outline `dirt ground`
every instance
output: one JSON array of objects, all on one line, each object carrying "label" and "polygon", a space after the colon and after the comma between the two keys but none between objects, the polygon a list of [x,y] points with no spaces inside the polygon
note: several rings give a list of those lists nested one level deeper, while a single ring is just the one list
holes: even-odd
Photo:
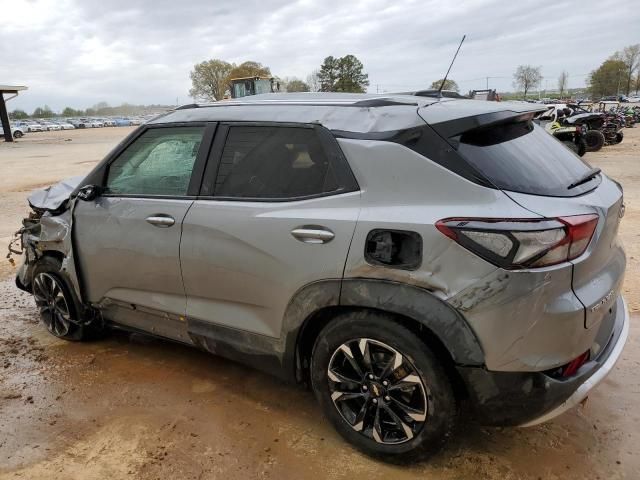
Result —
[{"label": "dirt ground", "polygon": [[[216,479],[232,480],[254,478],[294,479],[317,478],[340,479],[364,478],[375,479],[640,479],[640,315],[633,314],[630,338],[617,368],[590,398],[584,408],[573,410],[545,425],[524,429],[483,428],[466,421],[456,439],[430,462],[409,467],[389,466],[362,456],[343,441],[323,418],[310,392],[217,357],[182,346],[137,335],[117,333],[94,343],[67,343],[54,338],[39,324],[31,296],[19,292],[12,284],[13,267],[3,260],[0,269],[0,479]],[[125,127],[31,134],[12,145],[0,143],[0,245],[5,245],[27,211],[25,198],[30,190],[86,171],[131,130]],[[625,141],[584,158],[624,184],[627,208],[621,231],[629,259],[624,291],[632,313],[640,311],[640,128],[625,130]]]}]

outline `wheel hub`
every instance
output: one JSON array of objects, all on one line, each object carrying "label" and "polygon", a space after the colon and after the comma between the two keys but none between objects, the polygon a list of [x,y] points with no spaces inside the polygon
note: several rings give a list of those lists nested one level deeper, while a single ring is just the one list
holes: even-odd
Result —
[{"label": "wheel hub", "polygon": [[331,357],[327,373],[331,395],[335,407],[346,422],[355,430],[378,443],[389,444],[403,443],[412,439],[422,428],[427,416],[427,389],[411,361],[392,347],[376,340],[368,339],[355,339],[340,346]]},{"label": "wheel hub", "polygon": [[59,279],[49,273],[40,273],[34,278],[33,287],[33,294],[43,322],[51,334],[61,337],[68,334],[70,329],[71,323],[69,304],[66,299],[63,286]]}]

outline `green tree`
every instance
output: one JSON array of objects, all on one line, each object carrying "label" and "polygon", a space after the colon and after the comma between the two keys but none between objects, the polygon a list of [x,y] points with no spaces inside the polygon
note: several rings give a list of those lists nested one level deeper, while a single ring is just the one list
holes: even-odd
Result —
[{"label": "green tree", "polygon": [[294,78],[287,82],[286,88],[288,92],[309,92],[310,88],[308,84],[301,80]]},{"label": "green tree", "polygon": [[598,98],[609,95],[615,95],[619,93],[620,87],[626,85],[628,80],[628,71],[627,66],[623,60],[619,59],[614,56],[604,62],[595,70],[590,73],[588,80],[590,92],[593,97]]},{"label": "green tree", "polygon": [[25,119],[29,117],[27,113],[25,111],[18,109],[15,110],[9,113],[9,117],[16,120]]},{"label": "green tree", "polygon": [[189,95],[195,99],[202,99],[208,101],[214,101],[223,99],[228,86],[230,73],[233,71],[234,65],[223,60],[217,59],[212,59],[195,65],[193,70],[190,73],[192,87],[189,91]]},{"label": "green tree", "polygon": [[560,98],[563,98],[564,91],[567,89],[568,81],[568,73],[565,71],[563,71],[558,78],[558,86],[559,94]]},{"label": "green tree", "polygon": [[39,118],[50,118],[54,116],[54,114],[50,107],[48,105],[44,105],[44,107],[37,107],[32,114],[32,117]]},{"label": "green tree", "polygon": [[324,92],[330,92],[335,91],[338,75],[338,68],[339,60],[331,56],[325,58],[317,75],[319,83],[319,91]]},{"label": "green tree", "polygon": [[85,111],[81,110],[77,110],[70,107],[65,107],[61,114],[64,117],[70,117],[83,116]]},{"label": "green tree", "polygon": [[335,91],[342,92],[363,93],[366,91],[366,87],[369,85],[368,74],[363,72],[364,67],[361,61],[353,55],[347,55],[339,59],[338,64],[338,77],[335,88]]},{"label": "green tree", "polygon": [[513,76],[514,78],[514,86],[523,90],[525,99],[527,94],[531,90],[539,86],[542,80],[541,67],[536,67],[529,65],[519,65]]},{"label": "green tree", "polygon": [[[459,92],[459,87],[457,83],[453,80],[451,79],[447,79],[444,85],[443,90],[452,90],[458,92]],[[431,89],[439,89],[444,79],[440,79],[431,83]]]}]

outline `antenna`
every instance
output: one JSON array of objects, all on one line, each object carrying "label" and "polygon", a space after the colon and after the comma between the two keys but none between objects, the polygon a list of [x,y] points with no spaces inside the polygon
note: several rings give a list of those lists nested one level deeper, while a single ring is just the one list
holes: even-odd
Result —
[{"label": "antenna", "polygon": [[438,90],[438,99],[442,98],[442,93],[441,93],[446,81],[450,71],[456,59],[460,49],[466,37],[466,33],[465,35],[463,35],[462,39],[458,47],[450,65],[443,79],[439,89]]}]

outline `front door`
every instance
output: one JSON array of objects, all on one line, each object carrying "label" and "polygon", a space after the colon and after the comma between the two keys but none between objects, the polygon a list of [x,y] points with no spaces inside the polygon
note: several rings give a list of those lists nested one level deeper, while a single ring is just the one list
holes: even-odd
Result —
[{"label": "front door", "polygon": [[280,337],[284,311],[293,296],[301,287],[318,280],[341,279],[360,207],[360,191],[335,140],[328,132],[318,127],[229,124],[219,128],[203,183],[202,195],[193,205],[185,217],[181,247],[181,261],[187,299],[187,317],[207,326],[229,328],[271,337]]},{"label": "front door", "polygon": [[115,322],[179,340],[188,341],[185,326],[186,299],[180,271],[179,246],[183,219],[194,200],[189,191],[194,166],[201,156],[203,162],[209,147],[202,141],[206,125],[148,128],[108,165],[105,176],[104,193],[92,201],[78,201],[75,205],[73,226],[76,252],[86,299],[95,304],[102,304],[104,317]]}]

